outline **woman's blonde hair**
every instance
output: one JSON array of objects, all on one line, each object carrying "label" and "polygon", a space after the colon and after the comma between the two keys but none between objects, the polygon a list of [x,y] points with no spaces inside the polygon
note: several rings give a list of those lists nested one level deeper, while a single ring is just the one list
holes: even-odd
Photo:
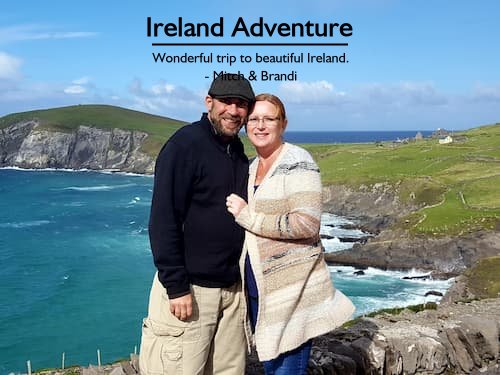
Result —
[{"label": "woman's blonde hair", "polygon": [[286,121],[286,114],[284,105],[282,101],[276,96],[272,94],[267,93],[263,93],[258,95],[255,97],[255,102],[261,101],[265,101],[269,102],[277,107],[279,119],[282,121]]}]

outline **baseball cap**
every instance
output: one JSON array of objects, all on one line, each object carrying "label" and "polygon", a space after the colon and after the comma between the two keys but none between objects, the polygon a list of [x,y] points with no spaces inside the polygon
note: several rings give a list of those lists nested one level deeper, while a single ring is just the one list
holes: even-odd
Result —
[{"label": "baseball cap", "polygon": [[216,99],[219,98],[240,98],[250,103],[255,101],[255,96],[249,81],[241,74],[225,73],[214,79],[207,94]]}]

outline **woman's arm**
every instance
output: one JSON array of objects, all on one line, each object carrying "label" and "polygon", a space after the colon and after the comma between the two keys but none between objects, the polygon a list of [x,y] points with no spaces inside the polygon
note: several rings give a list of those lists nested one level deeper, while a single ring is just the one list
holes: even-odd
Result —
[{"label": "woman's arm", "polygon": [[270,238],[281,239],[301,239],[319,237],[321,210],[322,212],[322,203],[321,194],[322,190],[320,174],[318,169],[314,170],[309,169],[306,171],[301,171],[289,174],[285,176],[285,182],[286,196],[282,197],[276,197],[276,201],[286,200],[286,211],[276,214],[272,214],[255,211],[240,198],[235,195],[228,196],[228,203],[237,208],[232,213],[231,208],[228,204],[228,209],[235,217],[236,221],[243,227],[254,234]]}]

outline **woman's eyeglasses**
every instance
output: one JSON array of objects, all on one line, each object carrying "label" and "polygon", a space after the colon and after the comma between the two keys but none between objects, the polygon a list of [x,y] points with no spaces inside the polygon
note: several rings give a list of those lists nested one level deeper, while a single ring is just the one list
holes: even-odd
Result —
[{"label": "woman's eyeglasses", "polygon": [[256,126],[262,121],[265,126],[276,126],[281,118],[277,117],[271,117],[267,116],[261,117],[252,117],[252,116],[248,118],[247,122],[247,126],[253,127]]}]

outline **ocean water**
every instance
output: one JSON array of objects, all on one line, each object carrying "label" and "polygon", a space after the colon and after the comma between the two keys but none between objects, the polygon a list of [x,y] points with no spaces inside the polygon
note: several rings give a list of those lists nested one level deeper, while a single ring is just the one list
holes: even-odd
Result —
[{"label": "ocean water", "polygon": [[[292,143],[368,143],[380,141],[391,141],[402,140],[408,138],[414,138],[418,131],[419,130],[414,130],[410,131],[316,131],[312,132],[306,131],[285,131],[284,136],[285,140]],[[432,131],[426,130],[419,132],[425,137],[429,137],[432,133]]]},{"label": "ocean water", "polygon": [[[26,360],[31,360],[33,369],[61,366],[61,358],[64,351],[66,366],[96,364],[98,348],[104,363],[127,357],[140,342],[141,321],[147,310],[148,293],[154,271],[147,233],[147,226],[153,181],[151,177],[90,172],[48,171],[29,171],[0,168],[0,374],[26,373]],[[443,281],[401,280],[410,273],[392,272],[369,269],[361,276],[355,276],[352,267],[331,267],[332,277],[337,287],[351,297],[357,307],[357,315],[385,307],[399,306],[433,300],[423,296],[427,290],[445,290],[450,283]],[[323,241],[327,251],[336,251],[351,247],[353,242],[344,242],[338,238],[360,238],[367,235],[357,230],[343,228],[352,221],[326,213],[322,219],[322,233],[333,238]]]},{"label": "ocean water", "polygon": [[[355,317],[384,308],[390,308],[432,302],[438,302],[440,298],[432,295],[426,297],[425,293],[431,290],[438,291],[444,294],[453,280],[432,280],[428,278],[405,279],[405,277],[426,276],[430,273],[418,270],[402,271],[386,271],[370,267],[364,270],[362,276],[354,273],[361,271],[349,266],[329,266],[335,286],[351,298],[356,307]],[[360,240],[371,235],[358,229],[346,229],[356,225],[356,220],[338,216],[328,213],[323,213],[321,220],[321,235],[331,237],[327,239],[323,238],[322,242],[326,253],[351,249],[355,242],[350,242],[356,239]]]}]

